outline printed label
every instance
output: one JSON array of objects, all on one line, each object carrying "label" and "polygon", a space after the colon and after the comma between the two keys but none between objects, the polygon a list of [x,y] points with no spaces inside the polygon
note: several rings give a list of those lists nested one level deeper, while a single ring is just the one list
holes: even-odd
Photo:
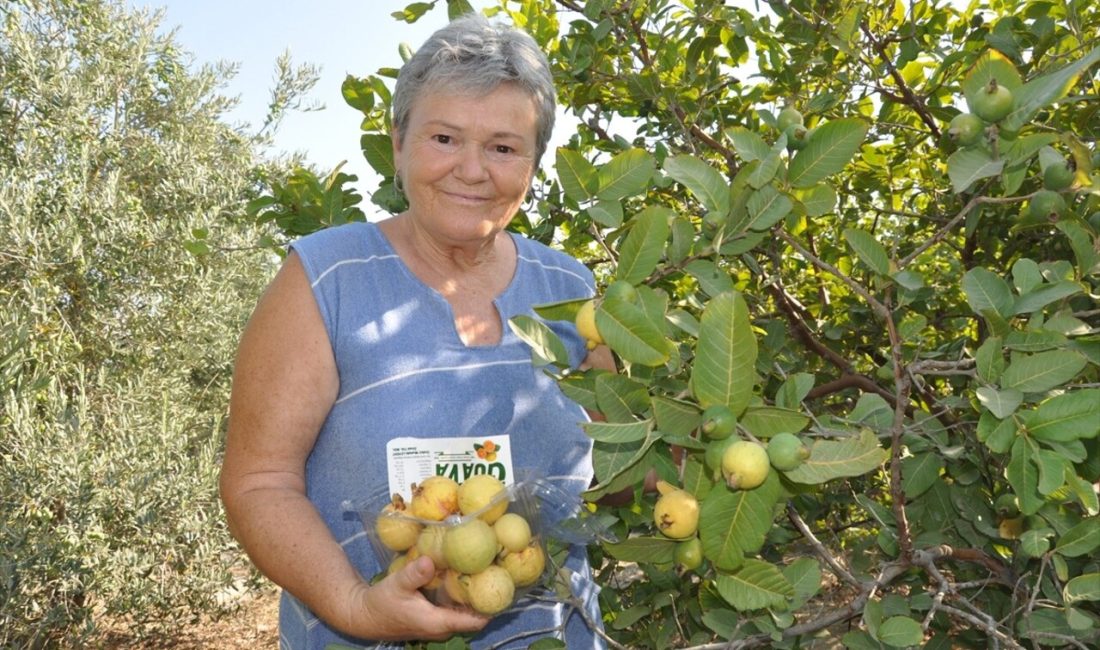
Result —
[{"label": "printed label", "polygon": [[405,437],[392,439],[386,444],[389,494],[401,494],[407,501],[411,499],[411,485],[433,475],[447,476],[459,483],[476,474],[491,474],[507,485],[514,483],[510,439],[507,434],[490,436],[447,438],[423,438]]}]

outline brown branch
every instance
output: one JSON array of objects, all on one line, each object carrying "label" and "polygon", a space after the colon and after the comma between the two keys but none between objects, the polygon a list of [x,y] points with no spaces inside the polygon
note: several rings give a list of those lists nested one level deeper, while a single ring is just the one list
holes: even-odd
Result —
[{"label": "brown branch", "polygon": [[913,91],[893,63],[883,43],[876,38],[866,23],[861,23],[861,29],[871,44],[873,49],[878,53],[890,76],[896,83],[902,95],[899,102],[911,107],[930,130],[935,137],[939,138],[941,134],[938,125],[922,101]]},{"label": "brown branch", "polygon": [[792,504],[788,503],[787,508],[788,518],[810,544],[821,558],[826,562],[835,575],[851,585],[860,586],[860,581],[833,556],[813,533]]}]

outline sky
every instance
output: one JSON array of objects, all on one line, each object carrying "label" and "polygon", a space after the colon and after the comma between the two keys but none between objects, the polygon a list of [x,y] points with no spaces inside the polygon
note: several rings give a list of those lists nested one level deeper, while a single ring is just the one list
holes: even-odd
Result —
[{"label": "sky", "polygon": [[[400,67],[399,44],[406,41],[414,48],[448,20],[444,2],[412,25],[395,20],[390,13],[403,9],[411,0],[203,0],[126,0],[131,7],[164,11],[160,27],[165,31],[175,29],[178,46],[194,55],[196,65],[221,61],[239,64],[238,73],[221,92],[225,95],[238,97],[241,105],[228,116],[231,121],[251,123],[253,131],[259,129],[266,114],[275,77],[277,57],[289,50],[293,65],[308,63],[320,67],[320,79],[305,102],[324,105],[323,111],[290,113],[280,125],[275,140],[276,151],[301,152],[324,174],[346,160],[343,171],[360,176],[356,186],[363,192],[374,188],[377,178],[359,151],[361,113],[346,105],[341,95],[341,84],[348,74],[363,77],[376,73],[380,67]],[[474,0],[471,4],[478,9],[489,6],[490,2]]]}]

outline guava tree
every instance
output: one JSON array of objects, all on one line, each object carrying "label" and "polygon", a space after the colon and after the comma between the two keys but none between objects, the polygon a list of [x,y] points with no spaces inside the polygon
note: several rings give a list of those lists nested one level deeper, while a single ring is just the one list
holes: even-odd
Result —
[{"label": "guava tree", "polygon": [[[608,636],[617,647],[801,647],[822,636],[849,647],[1094,647],[1100,637],[1100,524],[1097,483],[1100,473],[1100,211],[1097,137],[1100,132],[1100,6],[1086,2],[900,3],[774,1],[763,6],[713,1],[523,0],[489,10],[529,30],[548,50],[570,133],[537,183],[535,199],[513,228],[562,248],[592,265],[602,285],[595,303],[544,306],[544,319],[580,319],[581,331],[615,351],[620,372],[560,373],[561,347],[537,318],[511,322],[567,393],[606,419],[590,424],[596,477],[590,500],[633,488],[633,500],[619,507],[593,506],[593,516],[606,532],[589,547],[599,573]],[[381,209],[400,210],[386,128],[394,67],[346,80],[345,98],[364,113],[363,154],[384,180],[369,194]],[[356,217],[341,174],[312,188],[314,206],[327,206],[317,226]],[[255,211],[289,225],[298,217],[273,197]],[[443,2],[419,2],[394,15],[410,23]],[[660,480],[659,494],[641,489],[653,469]],[[452,0],[445,7],[455,15],[469,6]]]}]

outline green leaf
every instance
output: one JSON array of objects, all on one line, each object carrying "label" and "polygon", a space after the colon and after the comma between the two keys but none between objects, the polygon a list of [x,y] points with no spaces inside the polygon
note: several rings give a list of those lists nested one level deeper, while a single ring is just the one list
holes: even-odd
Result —
[{"label": "green leaf", "polygon": [[700,411],[691,403],[663,397],[653,397],[652,402],[654,419],[658,430],[667,433],[682,435],[690,435],[699,426],[700,416]]},{"label": "green leaf", "polygon": [[843,235],[848,244],[856,253],[860,260],[864,262],[873,272],[881,276],[888,276],[890,272],[889,265],[889,257],[886,250],[873,235],[862,230],[848,228],[843,231]]},{"label": "green leaf", "polygon": [[708,163],[694,156],[683,154],[668,158],[664,161],[663,168],[666,174],[687,188],[709,212],[725,215],[730,211],[730,196],[729,185],[721,173]]},{"label": "green leaf", "polygon": [[767,230],[784,218],[793,209],[793,203],[789,197],[778,190],[772,185],[767,185],[751,193],[747,203],[748,214],[750,215],[750,222],[747,227],[751,230],[760,231]]},{"label": "green leaf", "polygon": [[341,85],[341,93],[346,103],[353,108],[365,113],[370,111],[374,105],[374,92],[369,82],[351,75],[347,75]]},{"label": "green leaf", "polygon": [[1037,449],[1023,436],[1016,438],[1011,449],[1011,457],[1006,470],[1006,477],[1013,488],[1021,512],[1026,515],[1035,514],[1045,502],[1038,491],[1039,476],[1038,467]]},{"label": "green leaf", "polygon": [[827,122],[813,130],[804,149],[798,152],[789,163],[788,180],[791,186],[798,188],[807,188],[842,170],[860,149],[866,136],[868,127],[860,118],[842,118]]},{"label": "green leaf", "polygon": [[634,423],[637,419],[634,414],[648,411],[650,407],[650,400],[648,390],[644,384],[629,377],[615,373],[602,373],[597,376],[596,383],[596,393],[599,412],[603,414],[608,422],[615,423]]},{"label": "green leaf", "polygon": [[365,158],[375,172],[384,177],[389,178],[395,176],[396,170],[394,163],[392,140],[388,135],[373,133],[362,134],[360,141],[360,147]]},{"label": "green leaf", "polygon": [[596,314],[597,327],[608,346],[625,360],[647,366],[659,366],[666,362],[674,349],[672,344],[654,324],[642,308],[632,303],[624,301],[603,301],[597,309]]},{"label": "green leaf", "polygon": [[808,600],[819,592],[822,582],[822,572],[819,562],[811,557],[801,557],[794,560],[781,570],[794,591],[795,597],[803,601]]},{"label": "green leaf", "polygon": [[1070,462],[1053,451],[1047,449],[1039,448],[1035,457],[1039,472],[1039,480],[1037,486],[1038,492],[1044,496],[1050,495],[1065,486],[1065,469],[1070,466]]},{"label": "green leaf", "polygon": [[1083,389],[1064,393],[1044,401],[1037,409],[1026,416],[1024,423],[1030,435],[1041,440],[1061,442],[1095,437],[1100,434],[1100,389]]},{"label": "green leaf", "polygon": [[906,616],[893,616],[883,621],[879,627],[877,636],[880,641],[892,647],[902,647],[919,646],[923,640],[924,635],[923,630],[919,622]]},{"label": "green leaf", "polygon": [[801,404],[815,384],[815,378],[813,374],[807,373],[796,373],[787,377],[777,392],[775,398],[777,407],[790,410],[796,410],[800,408]]},{"label": "green leaf", "polygon": [[833,186],[827,183],[820,183],[807,188],[798,190],[794,194],[795,198],[803,205],[807,216],[813,218],[830,214],[835,211],[838,199],[837,193]]},{"label": "green leaf", "polygon": [[700,503],[700,519],[699,534],[704,550],[704,555],[721,570],[732,570],[743,564],[745,553],[754,553],[762,547],[774,520],[774,506],[779,497],[779,479],[772,472],[761,486],[751,490],[730,490],[724,487],[716,487]]},{"label": "green leaf", "polygon": [[794,597],[794,590],[780,570],[770,563],[755,559],[746,559],[739,569],[730,574],[719,574],[715,581],[716,587],[723,598],[738,610],[743,611],[784,605],[787,599]]},{"label": "green leaf", "polygon": [[1024,394],[1019,390],[1015,389],[998,390],[987,386],[977,388],[976,395],[980,403],[998,418],[1003,419],[1013,414],[1023,401]]},{"label": "green leaf", "polygon": [[727,271],[710,259],[696,259],[685,265],[684,270],[697,280],[701,289],[709,296],[714,296],[734,290],[734,284]]},{"label": "green leaf", "polygon": [[646,420],[626,423],[590,422],[583,423],[583,427],[588,436],[597,441],[611,443],[626,443],[639,441],[645,439],[652,430],[652,420]]},{"label": "green leaf", "polygon": [[1055,634],[1074,639],[1074,631],[1068,624],[1065,612],[1061,609],[1046,609],[1038,608],[1021,617],[1017,622],[1017,637],[1025,639],[1033,639],[1039,643],[1046,644],[1051,644],[1051,639],[1045,634]]},{"label": "green leaf", "polygon": [[992,383],[997,383],[1006,365],[1002,349],[1002,338],[991,336],[981,345],[975,353],[976,370],[978,378],[985,382]]},{"label": "green leaf", "polygon": [[1065,350],[1052,350],[1052,351],[1014,357],[1002,376],[1001,383],[1004,388],[1013,388],[1028,393],[1041,393],[1060,386],[1072,379],[1088,364],[1086,358],[1076,352]]},{"label": "green leaf", "polygon": [[598,198],[605,200],[618,200],[641,193],[648,189],[656,167],[655,159],[643,149],[633,148],[622,152],[613,157],[609,162],[599,167],[598,171],[599,185]]},{"label": "green leaf", "polygon": [[1066,557],[1078,557],[1090,554],[1100,546],[1100,517],[1093,516],[1084,519],[1067,531],[1060,537],[1054,550]]},{"label": "green leaf", "polygon": [[770,183],[775,177],[781,165],[781,155],[785,149],[785,145],[781,142],[777,142],[772,148],[768,155],[760,160],[760,164],[754,167],[748,178],[749,185],[754,189],[758,189]]},{"label": "green leaf", "polygon": [[902,486],[907,499],[914,499],[922,494],[940,479],[940,475],[945,465],[943,459],[935,452],[926,452],[912,457],[907,458],[902,461]]},{"label": "green leaf", "polygon": [[633,284],[640,284],[653,272],[663,255],[666,242],[670,231],[669,222],[673,214],[669,208],[658,205],[651,205],[642,210],[630,220],[630,230],[620,248],[619,264],[616,270],[616,279],[625,280]]},{"label": "green leaf", "polygon": [[1100,60],[1100,46],[1086,54],[1076,61],[1056,71],[1034,78],[1018,88],[1010,88],[1014,92],[1015,108],[1004,121],[1005,128],[1011,131],[1017,131],[1037,114],[1039,110],[1065,97],[1070,90],[1076,83],[1081,73]]},{"label": "green leaf", "polygon": [[730,139],[734,149],[742,159],[746,163],[765,158],[769,155],[771,148],[760,135],[743,127],[730,127],[724,132]]},{"label": "green leaf", "polygon": [[764,406],[750,406],[740,415],[739,424],[756,437],[765,439],[770,438],[779,433],[797,433],[803,430],[809,422],[809,418],[799,412],[784,408]]},{"label": "green leaf", "polygon": [[1100,600],[1100,573],[1094,572],[1075,577],[1068,581],[1063,589],[1063,598],[1068,606],[1080,601],[1095,601]]},{"label": "green leaf", "polygon": [[602,543],[603,548],[613,557],[623,562],[666,563],[671,564],[675,559],[676,541],[662,537],[634,537],[619,543]]},{"label": "green leaf", "polygon": [[509,320],[509,326],[516,335],[530,346],[532,351],[533,363],[536,367],[554,365],[564,368],[571,367],[568,352],[560,338],[543,322],[525,315],[517,315]]},{"label": "green leaf", "polygon": [[623,223],[623,209],[620,201],[616,200],[614,201],[598,201],[588,206],[585,211],[593,221],[601,225],[611,228],[618,228]]},{"label": "green leaf", "polygon": [[466,0],[447,0],[448,17],[451,21],[468,14],[474,12],[472,5]]},{"label": "green leaf", "polygon": [[961,193],[969,188],[975,182],[981,179],[998,175],[1002,172],[1005,163],[1003,159],[994,159],[987,150],[975,148],[966,148],[955,151],[948,158],[947,165],[948,175],[952,182],[954,193]]},{"label": "green leaf", "polygon": [[694,365],[692,369],[691,385],[694,396],[703,408],[718,404],[727,405],[739,416],[750,400],[755,382],[755,365],[757,354],[757,342],[753,333],[746,302],[740,293],[732,292],[713,297],[707,304],[702,315]]},{"label": "green leaf", "polygon": [[1082,292],[1083,288],[1079,283],[1070,281],[1064,281],[1053,284],[1046,285],[1017,297],[1012,310],[1012,314],[1029,314],[1040,310],[1050,304]]},{"label": "green leaf", "polygon": [[556,152],[555,169],[565,195],[580,204],[594,198],[599,188],[600,180],[596,168],[581,153],[565,147],[559,147]]},{"label": "green leaf", "polygon": [[1086,514],[1090,516],[1094,516],[1100,513],[1100,498],[1089,481],[1079,476],[1073,466],[1069,466],[1066,470],[1065,475],[1066,484],[1082,505]]},{"label": "green leaf", "polygon": [[820,484],[836,478],[857,476],[865,474],[879,467],[886,459],[888,455],[870,429],[863,428],[859,436],[852,436],[838,440],[816,440],[810,447],[811,455],[801,466],[785,473],[786,477],[793,482],[808,484]]},{"label": "green leaf", "polygon": [[980,266],[969,270],[962,278],[961,287],[966,295],[967,301],[974,313],[981,315],[986,310],[991,310],[1004,317],[1010,316],[1013,304],[1013,298],[1011,289],[1005,279]]}]

